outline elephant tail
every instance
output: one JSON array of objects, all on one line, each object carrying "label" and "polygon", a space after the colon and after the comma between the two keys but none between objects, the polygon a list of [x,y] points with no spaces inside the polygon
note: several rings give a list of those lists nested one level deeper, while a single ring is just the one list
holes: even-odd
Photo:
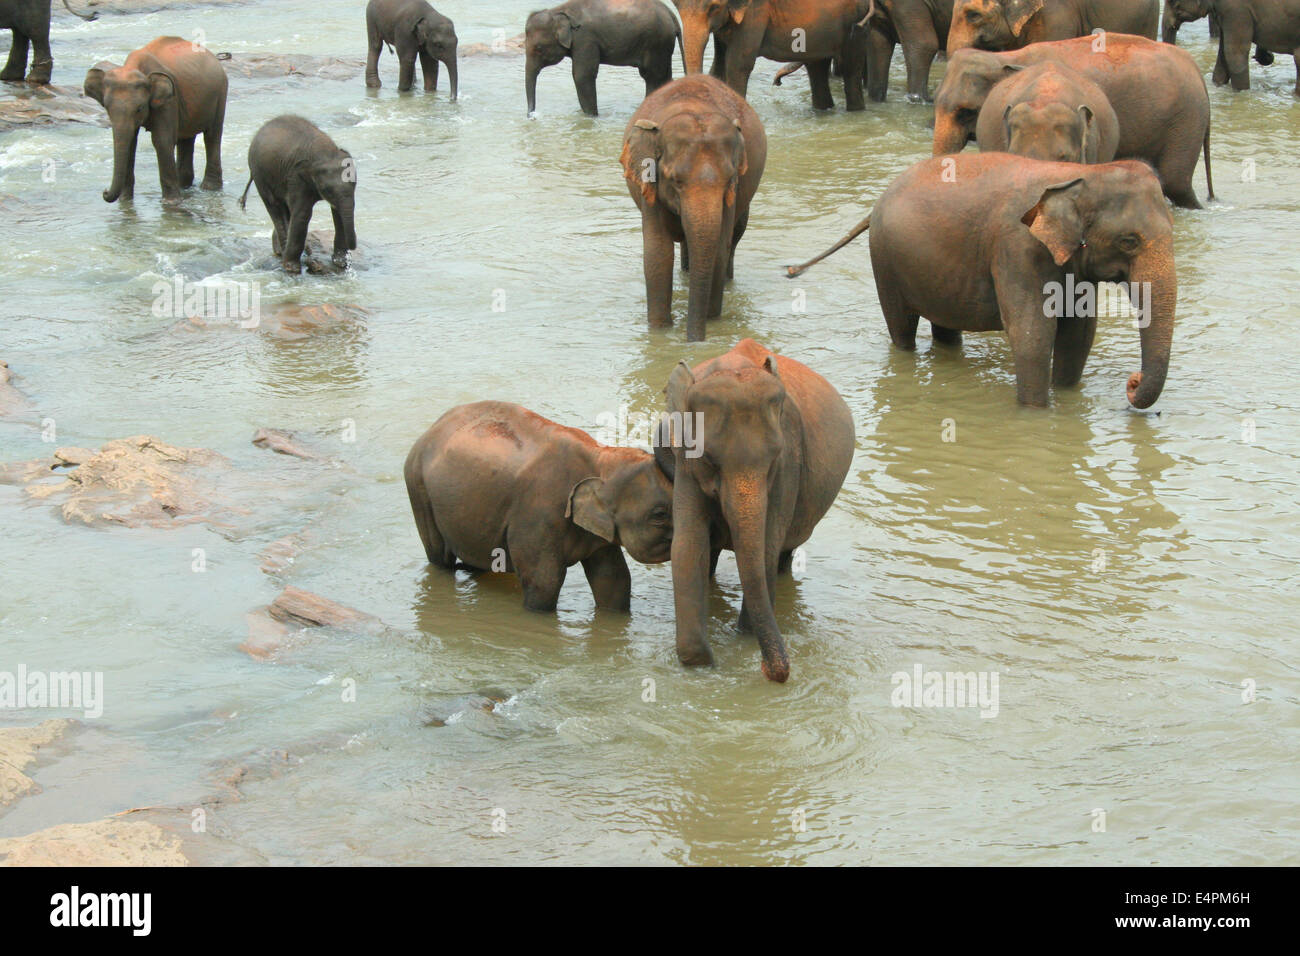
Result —
[{"label": "elephant tail", "polygon": [[1208,200],[1214,200],[1215,196],[1213,187],[1211,167],[1210,136],[1210,125],[1207,123],[1203,146],[1206,175],[1208,190]]},{"label": "elephant tail", "polygon": [[250,178],[238,203],[241,210],[246,210],[246,201],[249,190],[253,182],[253,178],[250,171]]},{"label": "elephant tail", "polygon": [[846,235],[826,251],[812,259],[798,266],[786,266],[786,274],[789,279],[800,275],[813,265],[827,258],[848,244],[861,234],[869,229],[872,211],[868,211],[867,216]]},{"label": "elephant tail", "polygon": [[98,17],[98,12],[91,12],[89,15],[81,13],[76,10],[69,4],[69,0],[63,0],[63,4],[68,11],[83,20],[88,21],[95,21]]}]

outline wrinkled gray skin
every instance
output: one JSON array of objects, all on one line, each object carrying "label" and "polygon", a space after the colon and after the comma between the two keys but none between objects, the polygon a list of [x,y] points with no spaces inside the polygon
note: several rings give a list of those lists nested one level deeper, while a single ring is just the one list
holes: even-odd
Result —
[{"label": "wrinkled gray skin", "polygon": [[627,612],[630,607],[630,577],[622,548],[643,564],[669,560],[673,530],[671,483],[652,456],[642,450],[601,445],[580,429],[564,427],[515,404],[486,401],[451,408],[415,442],[405,462],[404,475],[415,521],[429,562],[440,569],[502,570],[516,573],[522,585],[526,609],[553,612],[568,568],[581,562],[598,608]]},{"label": "wrinkled gray skin", "polygon": [[1119,139],[1118,119],[1105,94],[1095,83],[1068,67],[1049,62],[1016,70],[1012,76],[994,86],[979,114],[975,135],[980,150],[1008,152],[1046,161],[1088,163],[1110,162],[1114,158]]},{"label": "wrinkled gray skin", "polygon": [[458,93],[457,38],[452,21],[439,13],[425,0],[370,0],[366,10],[368,52],[365,80],[367,88],[380,88],[382,84],[378,72],[378,63],[384,43],[394,48],[399,61],[399,91],[408,91],[413,87],[415,63],[418,55],[423,75],[424,91],[436,91],[440,62],[446,66],[451,86],[451,99],[456,100]]},{"label": "wrinkled gray skin", "polygon": [[1293,55],[1297,70],[1295,94],[1300,97],[1300,0],[1168,0],[1165,30],[1167,38],[1183,23],[1209,16],[1220,25],[1219,48],[1212,80],[1218,85],[1231,84],[1233,91],[1250,89],[1249,61],[1252,42],[1256,46],[1255,60],[1263,65],[1271,64],[1273,52]]},{"label": "wrinkled gray skin", "polygon": [[528,113],[535,112],[537,77],[541,70],[571,57],[574,82],[582,112],[592,116],[597,115],[596,76],[601,65],[637,67],[645,83],[646,97],[672,79],[672,52],[680,39],[680,30],[676,19],[661,0],[570,0],[560,6],[530,14],[525,27],[525,79]]},{"label": "wrinkled gray skin", "polygon": [[[787,650],[775,616],[774,591],[778,574],[790,569],[793,550],[806,542],[837,496],[853,459],[855,430],[849,408],[831,383],[801,363],[775,354],[752,339],[744,339],[726,354],[691,367],[679,362],[665,389],[669,416],[661,421],[654,454],[673,478],[674,526],[672,561],[677,656],[684,665],[709,665],[713,659],[707,636],[710,598],[709,587],[721,550],[734,551],[743,589],[739,628],[756,636],[762,654],[762,672],[770,681],[786,682],[790,668]],[[694,430],[689,444],[677,429],[688,422]]]},{"label": "wrinkled gray skin", "polygon": [[248,156],[250,179],[239,204],[244,209],[249,187],[254,183],[273,224],[272,248],[287,273],[301,273],[301,258],[314,205],[324,199],[330,206],[334,224],[333,262],[340,267],[346,266],[347,252],[357,247],[354,222],[355,164],[352,157],[310,121],[298,116],[286,115],[271,119],[259,129],[250,144]]},{"label": "wrinkled gray skin", "polygon": [[139,129],[149,130],[156,153],[164,202],[179,202],[182,189],[190,188],[194,179],[193,155],[197,136],[203,134],[206,155],[205,174],[200,188],[217,191],[222,188],[221,144],[228,87],[227,74],[215,56],[205,48],[195,49],[193,42],[177,37],[160,37],[130,54],[122,67],[104,61],[88,71],[82,91],[105,107],[112,125],[114,149],[113,183],[102,194],[106,202],[133,198],[135,157]]},{"label": "wrinkled gray skin", "polygon": [[[27,65],[29,46],[33,54],[31,69],[25,78],[28,83],[45,85],[50,82],[53,64],[49,38],[52,0],[0,0],[0,29],[11,29],[12,43],[8,59],[0,75],[0,81],[18,82],[23,80]],[[73,9],[67,0],[63,0],[64,6],[73,14],[86,21],[97,20],[98,13],[83,14]]]},{"label": "wrinkled gray skin", "polygon": [[907,102],[918,103],[930,101],[929,80],[932,65],[939,51],[946,49],[954,0],[875,0],[876,14],[869,23],[866,83],[868,97],[877,103],[885,100],[888,88],[890,66],[895,46],[902,44],[907,74]]}]

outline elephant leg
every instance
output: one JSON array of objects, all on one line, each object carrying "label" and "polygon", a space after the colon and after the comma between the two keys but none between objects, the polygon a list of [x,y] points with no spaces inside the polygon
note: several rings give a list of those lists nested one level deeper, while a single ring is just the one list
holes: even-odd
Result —
[{"label": "elephant leg", "polygon": [[399,81],[398,88],[399,92],[407,92],[413,88],[416,54],[416,50],[413,48],[406,51],[398,50],[399,64]]},{"label": "elephant leg", "polygon": [[51,79],[53,64],[52,54],[47,33],[43,36],[37,35],[31,36],[32,52],[32,60],[30,70],[26,78],[27,82],[35,84],[48,85]]},{"label": "elephant leg", "polygon": [[164,202],[178,202],[181,197],[179,172],[176,159],[176,143],[155,131],[153,139],[158,164],[160,183]]},{"label": "elephant leg", "polygon": [[288,237],[290,218],[290,212],[287,205],[271,196],[262,194],[262,190],[258,189],[259,193],[262,197],[273,225],[272,246],[273,254],[278,258],[282,257]]},{"label": "elephant leg", "polygon": [[378,74],[378,62],[382,53],[383,41],[377,30],[368,30],[368,40],[367,61],[365,73],[365,85],[369,88],[380,88],[382,83]]},{"label": "elephant leg", "polygon": [[600,550],[582,562],[597,608],[627,613],[630,609],[631,577],[621,548],[616,544]]},{"label": "elephant leg", "polygon": [[932,35],[927,37],[920,43],[911,46],[905,45],[904,50],[908,87],[907,100],[912,103],[922,103],[931,101],[929,89],[929,78],[933,63],[938,51],[938,38]]},{"label": "elephant leg", "polygon": [[962,332],[931,323],[931,328],[932,340],[937,344],[949,347],[959,348],[962,344]]},{"label": "elephant leg", "polygon": [[749,211],[747,207],[743,212],[738,213],[730,247],[730,255],[728,256],[726,276],[728,280],[734,279],[734,257],[736,249],[747,228]]},{"label": "elephant leg", "polygon": [[1212,76],[1213,83],[1218,86],[1226,85],[1229,81],[1229,77],[1228,70],[1223,48],[1222,40],[1218,47],[1215,64]]},{"label": "elephant leg", "polygon": [[212,123],[203,133],[205,152],[205,174],[199,188],[210,191],[218,191],[222,189],[223,181],[223,169],[221,159],[221,151],[226,105],[224,100],[219,106]]},{"label": "elephant leg", "polygon": [[1052,371],[1052,383],[1058,387],[1076,386],[1080,380],[1095,337],[1097,321],[1095,316],[1089,317],[1059,318],[1053,348]]},{"label": "elephant leg", "polygon": [[281,260],[285,272],[291,274],[301,274],[301,258],[305,250],[307,233],[312,213],[311,203],[301,203],[290,207],[290,217],[286,241]]},{"label": "elephant leg", "polygon": [[1242,91],[1250,88],[1249,64],[1252,44],[1253,27],[1249,21],[1245,25],[1231,22],[1223,24],[1220,47],[1228,73],[1231,86],[1234,91]]},{"label": "elephant leg", "polygon": [[841,59],[846,106],[848,112],[865,110],[865,102],[863,88],[866,65],[866,37],[861,35],[859,31],[853,30],[846,39],[842,48]]},{"label": "elephant leg", "polygon": [[439,61],[422,49],[419,52],[419,57],[423,78],[423,87],[426,92],[436,91],[439,71]]},{"label": "elephant leg", "polygon": [[12,30],[12,44],[5,67],[0,73],[0,81],[21,82],[24,78],[27,67],[30,38],[19,32],[16,28]]},{"label": "elephant leg", "polygon": [[812,94],[812,105],[815,110],[829,110],[834,108],[834,103],[829,84],[830,59],[807,63],[807,71],[809,75]]},{"label": "elephant leg", "polygon": [[713,36],[714,52],[714,56],[709,73],[714,77],[725,81],[726,73],[725,67],[726,53],[726,45],[716,34]]},{"label": "elephant leg", "polygon": [[672,80],[672,58],[674,47],[670,45],[660,53],[648,54],[645,61],[639,69],[640,74],[645,84],[646,95],[648,96],[656,90]]},{"label": "elephant leg", "polygon": [[1296,96],[1300,96],[1300,48],[1297,48],[1293,54],[1293,59],[1295,63],[1297,72],[1297,80],[1294,92]]},{"label": "elephant leg", "polygon": [[716,548],[711,546],[708,570],[708,574],[710,581],[716,577],[716,569],[722,552],[722,548]]},{"label": "elephant leg", "polygon": [[902,296],[895,290],[886,287],[883,279],[876,277],[878,297],[891,339],[895,346],[906,351],[914,351],[916,347],[916,334],[920,318],[919,314],[908,309]]},{"label": "elephant leg", "polygon": [[681,269],[685,272],[689,272],[689,252],[686,239],[684,237],[681,242]]},{"label": "elephant leg", "polygon": [[341,267],[345,265],[349,251],[346,225],[342,215],[338,209],[331,205],[331,211],[334,227],[333,260],[334,264]]},{"label": "elephant leg", "polygon": [[1023,270],[1023,265],[1007,255],[993,265],[999,312],[1013,356],[1017,383],[1017,399],[1020,404],[1045,407],[1049,404],[1049,385],[1053,365],[1052,352],[1057,333],[1057,321],[1043,316],[1042,297],[1043,279]]},{"label": "elephant leg", "polygon": [[566,567],[556,558],[548,554],[536,556],[531,550],[508,544],[509,553],[514,557],[516,572],[523,588],[524,607],[531,611],[554,612],[566,574]]},{"label": "elephant leg", "polygon": [[653,329],[672,326],[671,308],[673,283],[673,239],[662,220],[661,214],[650,207],[642,211],[643,251],[643,264],[647,298],[648,323]]},{"label": "elephant leg", "polygon": [[599,66],[599,54],[594,50],[583,50],[573,52],[572,59],[573,78],[580,106],[585,115],[598,116],[596,89],[596,82]]},{"label": "elephant leg", "polygon": [[777,574],[791,573],[792,561],[793,550],[781,551],[778,557]]},{"label": "elephant leg", "polygon": [[177,146],[179,184],[181,189],[189,189],[194,183],[194,168],[193,161],[195,145],[195,137],[179,140]]},{"label": "elephant leg", "polygon": [[881,30],[873,29],[869,33],[866,71],[867,81],[867,97],[874,102],[885,102],[888,90],[890,63],[897,43]]}]

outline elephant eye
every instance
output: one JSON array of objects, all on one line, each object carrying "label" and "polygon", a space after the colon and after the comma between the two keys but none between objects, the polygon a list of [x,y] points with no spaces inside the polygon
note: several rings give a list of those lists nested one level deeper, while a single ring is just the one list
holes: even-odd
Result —
[{"label": "elephant eye", "polygon": [[1120,250],[1126,253],[1130,254],[1137,251],[1141,243],[1140,237],[1132,234],[1128,234],[1120,237],[1117,241],[1117,245]]},{"label": "elephant eye", "polygon": [[666,524],[670,522],[671,518],[671,512],[666,508],[661,506],[653,509],[649,517],[649,522],[657,524]]}]

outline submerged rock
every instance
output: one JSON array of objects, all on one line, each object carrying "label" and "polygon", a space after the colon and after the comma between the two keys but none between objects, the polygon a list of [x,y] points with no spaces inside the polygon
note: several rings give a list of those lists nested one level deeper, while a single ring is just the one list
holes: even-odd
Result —
[{"label": "submerged rock", "polygon": [[302,54],[272,54],[251,53],[247,54],[233,54],[223,63],[228,73],[248,78],[300,75],[317,78],[341,80],[363,76],[366,63],[363,57],[318,56]]},{"label": "submerged rock", "polygon": [[27,766],[35,761],[40,750],[60,739],[74,723],[66,719],[50,719],[31,727],[14,727],[0,728],[0,807],[4,807],[21,797],[39,789],[35,782],[23,772]]},{"label": "submerged rock", "polygon": [[109,818],[95,822],[58,825],[24,836],[0,840],[0,866],[186,866],[189,862],[181,850],[181,841],[153,823]]},{"label": "submerged rock", "polygon": [[30,404],[25,396],[13,385],[12,374],[8,365],[4,360],[0,360],[0,418],[10,418],[30,410]]},{"label": "submerged rock", "polygon": [[292,628],[306,628],[329,627],[349,631],[376,634],[388,629],[383,620],[300,588],[289,586],[268,606],[247,614],[248,636],[239,649],[259,660],[268,659],[287,646],[300,632]]},{"label": "submerged rock", "polygon": [[107,114],[99,103],[83,95],[81,88],[62,86],[48,86],[5,83],[0,85],[0,130],[33,125],[44,126],[71,123],[83,123],[105,127],[109,125]]},{"label": "submerged rock", "polygon": [[317,461],[324,460],[324,457],[309,450],[296,440],[291,433],[273,429],[259,428],[251,441],[255,445],[288,456]]}]

